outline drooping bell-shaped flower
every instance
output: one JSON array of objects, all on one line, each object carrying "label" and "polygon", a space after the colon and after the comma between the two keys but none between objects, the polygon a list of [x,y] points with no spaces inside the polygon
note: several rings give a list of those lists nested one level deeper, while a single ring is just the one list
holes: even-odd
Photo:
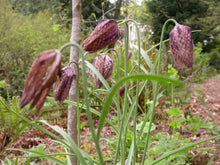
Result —
[{"label": "drooping bell-shaped flower", "polygon": [[95,52],[105,47],[114,43],[120,38],[121,34],[120,29],[116,21],[112,19],[105,19],[100,22],[99,23],[94,30],[84,42],[83,41],[82,48],[85,50],[89,52]]},{"label": "drooping bell-shaped flower", "polygon": [[35,105],[36,107],[36,113],[38,113],[43,104],[50,89],[54,82],[56,81],[58,74],[60,74],[61,68],[61,53],[57,50],[48,50],[39,54],[35,59],[32,65],[27,78],[26,82],[24,86],[20,104],[21,109],[22,108],[30,102],[32,101],[32,103],[30,109],[32,109]]},{"label": "drooping bell-shaped flower", "polygon": [[61,76],[60,77],[59,82],[55,82],[54,84],[53,93],[55,100],[57,100],[61,102],[63,102],[66,98],[67,97],[73,80],[76,76],[76,74],[72,68],[67,66],[67,67],[62,68],[61,72]]},{"label": "drooping bell-shaped flower", "polygon": [[175,63],[178,68],[181,69],[183,65],[185,68],[189,68],[193,66],[194,62],[194,55],[193,42],[191,28],[188,26],[183,25],[179,24],[176,24],[176,25],[172,30],[170,33],[170,42],[169,40],[171,52]]},{"label": "drooping bell-shaped flower", "polygon": [[[114,62],[112,58],[106,53],[100,53],[102,54],[98,54],[100,55],[94,59],[94,64],[95,68],[99,71],[106,81],[108,81],[110,78],[112,74],[113,70]],[[102,83],[101,82],[95,74],[93,75],[95,83],[99,89],[102,85]]]}]

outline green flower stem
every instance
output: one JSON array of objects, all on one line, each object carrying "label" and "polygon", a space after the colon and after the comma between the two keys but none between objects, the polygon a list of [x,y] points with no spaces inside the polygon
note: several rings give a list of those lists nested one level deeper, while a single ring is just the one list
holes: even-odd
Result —
[{"label": "green flower stem", "polygon": [[[128,110],[127,101],[127,82],[125,82],[125,88],[123,109],[122,112],[123,112],[122,117],[121,124],[119,121],[120,126],[119,137],[118,136],[117,151],[115,157],[115,162],[116,164],[118,153],[119,149],[120,150],[121,156],[121,164],[124,164],[125,160],[126,148],[126,142],[127,126],[124,126],[124,123],[127,116],[127,108]],[[128,55],[128,51],[129,33],[127,24],[125,24],[126,26],[126,30],[125,47],[125,61],[124,66],[125,70],[124,75],[126,77],[128,73],[128,58],[127,60]]]},{"label": "green flower stem", "polygon": [[165,28],[167,23],[171,21],[175,23],[175,24],[179,24],[175,21],[177,20],[172,19],[168,19],[164,24],[162,30],[160,41],[159,53],[158,58],[157,73],[159,76],[160,72],[160,68],[161,58],[162,46],[164,34]]},{"label": "green flower stem", "polygon": [[[121,130],[117,133],[119,138],[118,138],[115,156],[114,163],[115,165],[117,162],[117,157],[119,153],[119,150],[121,141],[122,131],[121,131],[123,127],[122,128],[123,124],[122,124],[124,120],[125,115],[124,117],[124,114],[122,117],[120,107],[120,103],[119,98],[120,100],[119,92],[117,92],[117,99],[113,99],[116,105],[117,109],[118,125],[118,126],[121,125],[120,126],[119,130]],[[116,54],[117,58],[117,62],[116,75],[117,73],[116,78],[117,82],[119,79],[120,62],[120,61],[118,52],[114,49],[113,48],[108,50],[107,50],[106,54],[109,51],[114,51]],[[122,118],[122,123],[120,124],[121,120]]]},{"label": "green flower stem", "polygon": [[172,108],[174,108],[174,87],[172,83],[171,85],[171,100]]},{"label": "green flower stem", "polygon": [[[149,140],[150,136],[150,132],[152,124],[155,111],[156,104],[157,100],[158,92],[158,82],[156,81],[157,82],[153,82],[153,106],[150,107],[150,111],[152,111],[150,118],[148,131],[147,135],[146,142],[143,155],[142,158],[142,160],[141,165],[145,164],[144,163],[145,158],[148,147]],[[163,40],[165,28],[168,22],[172,21],[173,22],[176,24],[178,23],[173,19],[168,19],[164,24],[162,29],[160,41],[159,54],[157,60],[156,59],[157,64],[157,66],[155,62],[155,64],[157,67],[157,75],[160,75],[161,56]]]},{"label": "green flower stem", "polygon": [[[136,160],[136,152],[137,148],[136,137],[137,129],[136,131],[137,117],[138,102],[139,94],[139,81],[137,81],[136,92],[136,102],[134,110],[133,119],[134,117],[133,136],[134,145],[135,147],[134,146],[133,156],[134,154],[132,164],[135,164]],[[139,30],[137,23],[133,20],[127,20],[134,23],[136,28],[137,37],[138,41],[138,67],[137,72],[139,75],[140,71],[141,55],[140,41],[140,37]],[[130,164],[129,161],[128,159],[128,164]]]},{"label": "green flower stem", "polygon": [[122,136],[122,132],[123,128],[124,127],[123,122],[125,119],[125,115],[124,114],[126,113],[123,113],[122,118],[122,120],[121,125],[119,122],[120,126],[119,131],[117,144],[115,156],[113,165],[114,164],[117,164],[117,160],[120,148]]},{"label": "green flower stem", "polygon": [[[159,43],[153,46],[149,49],[145,52],[147,53],[151,51],[151,50],[159,46],[160,46],[161,43]],[[169,41],[169,40],[170,39],[167,39],[161,42],[165,43]]]},{"label": "green flower stem", "polygon": [[[127,126],[124,126],[124,122],[126,118],[127,114],[127,82],[125,82],[125,84],[124,103],[122,113],[123,111],[122,118],[121,116],[118,118],[119,132],[117,144],[115,156],[114,163],[115,165],[117,162],[118,155],[119,153],[119,149],[121,152],[121,164],[124,164],[125,160],[126,146],[126,132]],[[125,47],[125,61],[124,65],[125,69],[125,76],[127,76],[128,70],[128,58],[127,60],[128,54],[128,41],[129,43],[128,27],[126,23],[126,30]],[[120,113],[119,111],[118,113]],[[120,112],[120,109],[119,110]]]},{"label": "green flower stem", "polygon": [[[126,77],[128,74],[128,54],[129,38],[129,30],[127,22],[125,25],[126,29],[125,46],[125,61],[124,65],[125,69],[124,76]],[[122,128],[122,139],[121,156],[121,164],[124,164],[125,160],[126,149],[127,133],[127,125],[123,127]],[[123,113],[123,119],[121,125],[124,125],[126,119],[128,114],[128,105],[127,100],[128,102],[127,96],[128,92],[127,87],[128,82],[125,82],[125,87],[124,100],[123,111],[122,109]]]},{"label": "green flower stem", "polygon": [[[88,96],[87,85],[88,87],[87,82],[86,69],[84,56],[82,48],[77,44],[75,43],[70,43],[72,42],[68,43],[62,46],[59,50],[60,52],[65,48],[69,46],[74,46],[78,48],[79,52],[80,56],[81,54],[82,66],[82,71],[83,87],[84,87],[83,90],[86,108],[86,112],[88,117],[88,120],[91,132],[92,132],[92,136],[96,147],[99,158],[100,164],[104,164],[104,163],[100,147],[99,142],[95,133],[95,131],[90,110],[89,109],[89,103]],[[87,54],[86,52],[85,54]]]},{"label": "green flower stem", "polygon": [[[120,101],[119,90],[117,93],[117,99],[112,99],[115,100],[116,105],[117,109],[118,125],[118,126],[121,125],[122,126],[122,124],[124,120],[124,116],[121,115],[120,105]],[[118,52],[114,49],[110,49],[107,51],[114,51],[116,53],[117,59],[116,77],[116,81],[120,80],[119,79],[120,65],[120,60]],[[119,140],[117,142],[117,147],[115,156],[116,155],[118,155],[119,151],[119,150],[121,139],[122,128],[121,126],[119,129],[120,130],[118,134]],[[116,156],[114,160],[115,164],[117,163],[117,156]],[[120,124],[121,120],[122,118],[122,123]]]},{"label": "green flower stem", "polygon": [[108,53],[110,51],[114,51],[116,55],[117,59],[117,66],[116,71],[117,75],[116,76],[116,80],[119,80],[119,73],[120,65],[119,67],[120,62],[118,61],[120,61],[118,52],[114,49],[112,48],[109,49],[105,52]]},{"label": "green flower stem", "polygon": [[[119,21],[118,21],[120,26],[121,25],[126,24],[127,31],[126,35],[125,46],[125,76],[127,76],[128,70],[128,53],[129,35],[129,31],[127,23],[129,22],[133,22],[135,25],[137,33],[138,41],[138,69],[137,74],[141,73],[140,72],[140,64],[141,56],[140,51],[141,53],[140,46],[140,42],[139,29],[136,22],[134,20],[130,19],[127,20]],[[139,90],[139,81],[137,81],[136,92],[136,98],[135,96],[136,102],[133,114],[134,125],[133,126],[133,143],[135,147],[134,146],[133,153],[133,165],[136,161],[136,151],[137,147],[136,142],[136,131],[137,113],[138,104]],[[124,120],[124,116],[127,116],[127,114],[125,115],[124,113],[127,113],[127,89],[126,87],[125,90],[125,94],[123,110],[123,118]],[[124,135],[128,134],[127,133],[127,129],[124,129],[123,134]],[[124,161],[124,155],[122,155],[122,159],[121,162],[123,165]],[[129,156],[129,158],[126,164],[130,164],[131,161]],[[125,151],[123,148],[124,145],[122,144],[122,153],[125,153]],[[116,150],[115,161],[117,158],[117,154],[118,152]],[[123,139],[122,142],[123,144],[124,143],[126,139]],[[127,83],[125,81],[125,85],[127,88]],[[120,141],[120,136],[119,139]]]},{"label": "green flower stem", "polygon": [[[106,52],[106,53],[110,51],[114,51],[116,55],[117,59],[117,63],[116,74],[116,80],[118,81],[119,80],[119,76],[120,64],[120,60],[119,55],[117,51],[115,49],[111,48],[112,49],[108,49]],[[113,99],[115,103],[117,108],[117,112],[118,122],[120,122],[121,116],[120,106],[119,97],[119,92],[117,92],[118,94],[117,95],[117,99]]]}]

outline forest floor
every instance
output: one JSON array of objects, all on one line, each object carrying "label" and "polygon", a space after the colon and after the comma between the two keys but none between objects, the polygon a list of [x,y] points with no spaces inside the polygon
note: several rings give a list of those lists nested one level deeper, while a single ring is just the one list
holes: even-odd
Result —
[{"label": "forest floor", "polygon": [[[215,126],[220,126],[220,78],[216,77],[205,79],[201,84],[187,84],[191,87],[190,98],[188,104],[180,105],[180,109],[184,112],[190,111],[191,115],[199,114],[201,118],[213,122]],[[46,144],[46,148],[50,148],[49,153],[58,152],[65,152],[63,148],[58,146],[55,142],[51,141],[51,138],[35,128],[31,128],[27,131],[23,131],[17,138],[10,146],[9,148],[30,148],[39,144]],[[161,99],[157,107],[155,115],[162,117],[157,117],[155,124],[157,125],[155,132],[163,128],[163,132],[172,133],[170,127],[166,125],[167,121],[166,115],[164,108],[165,100]],[[95,155],[95,148],[91,141],[91,135],[87,123],[83,128],[81,134],[81,148],[91,155]],[[200,129],[194,136],[192,132],[186,131],[183,135],[193,141],[197,141],[213,136],[204,129]],[[194,165],[202,165],[201,162],[207,162],[213,155],[215,151],[207,152],[195,153],[190,154],[198,155],[190,162]],[[114,136],[115,134],[111,127],[108,125],[104,125],[101,137],[105,137],[108,138]],[[105,141],[100,141],[102,151],[107,155],[111,154],[112,152],[109,146],[106,146]],[[67,121],[66,117],[57,122],[50,124],[56,124],[62,127],[66,130],[67,126]],[[216,147],[216,142],[217,141],[213,140],[200,145],[200,146],[205,147]],[[220,150],[214,160],[214,165],[220,165]],[[7,150],[3,153],[7,155],[14,153],[19,156],[22,153],[18,151],[13,151]],[[3,136],[0,130],[0,141],[10,141],[10,138],[6,139]],[[79,116],[81,116],[81,121],[87,121],[87,116],[83,113]],[[94,116],[94,122],[97,126],[98,117]],[[47,129],[53,132],[48,126],[43,126]],[[4,144],[0,144],[0,151],[2,149]],[[0,160],[4,156],[0,155]]]}]

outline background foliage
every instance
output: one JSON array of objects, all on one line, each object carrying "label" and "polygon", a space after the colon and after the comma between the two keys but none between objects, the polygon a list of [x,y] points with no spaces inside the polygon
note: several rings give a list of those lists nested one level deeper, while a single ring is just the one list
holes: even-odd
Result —
[{"label": "background foliage", "polygon": [[[0,0],[0,60],[0,80],[5,80],[8,85],[8,90],[10,94],[19,94],[22,87],[28,71],[33,60],[39,53],[45,50],[50,49],[58,48],[69,40],[69,33],[67,29],[63,28],[53,20],[50,16],[49,11],[40,12],[35,15],[24,16],[20,14],[15,12],[12,7],[8,2],[4,0]],[[2,89],[1,88],[1,92],[5,93]]]},{"label": "background foliage", "polygon": [[[154,33],[152,39],[157,42],[159,41],[160,31],[162,28],[163,22],[170,18],[174,18],[178,23],[190,26],[194,30],[203,30],[199,33],[194,34],[194,43],[200,42],[211,37],[212,34],[215,39],[219,34],[219,19],[217,19],[219,16],[219,9],[220,3],[216,1],[196,0],[192,1],[184,0],[172,0],[166,1],[154,0],[149,1],[145,1],[146,8],[149,13],[147,16],[143,15],[142,17],[143,21],[147,22],[147,23],[152,25]],[[170,26],[165,34],[166,38],[169,38],[169,32],[172,28],[172,24]]]}]

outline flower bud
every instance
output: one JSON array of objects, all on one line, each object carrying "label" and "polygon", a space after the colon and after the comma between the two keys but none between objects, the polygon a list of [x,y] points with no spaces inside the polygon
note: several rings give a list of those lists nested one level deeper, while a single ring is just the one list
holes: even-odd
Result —
[{"label": "flower bud", "polygon": [[125,89],[125,84],[121,87],[120,87],[119,91],[119,95],[122,96],[124,95]]},{"label": "flower bud", "polygon": [[57,100],[61,102],[63,102],[66,98],[67,97],[73,80],[76,76],[76,74],[72,68],[70,67],[64,67],[61,71],[61,75],[59,81],[60,82],[55,82],[54,85],[53,92],[55,100]]},{"label": "flower bud", "polygon": [[132,51],[128,50],[128,59],[130,59],[132,55]]},{"label": "flower bud", "polygon": [[[124,83],[122,87],[120,87],[119,92],[120,97],[122,97],[124,95],[125,91],[125,85]],[[116,97],[118,93],[116,93],[115,95]],[[127,86],[127,90],[129,87],[130,86]]]},{"label": "flower bud", "polygon": [[[112,58],[106,53],[100,53],[102,54],[98,54],[100,55],[94,59],[94,64],[95,68],[99,71],[106,81],[108,81],[110,78],[112,74],[113,70],[114,62]],[[96,84],[99,89],[102,85],[101,81],[98,78],[95,74],[93,76]]]},{"label": "flower bud", "polygon": [[180,24],[176,24],[176,26],[174,27],[170,33],[170,42],[169,40],[171,52],[175,63],[178,68],[181,69],[183,65],[185,68],[189,68],[193,66],[194,60],[194,56],[193,43],[191,29],[189,26],[182,25]]},{"label": "flower bud", "polygon": [[121,34],[119,26],[118,26],[116,21],[112,19],[105,19],[100,22],[99,23],[94,30],[84,42],[83,41],[82,48],[85,50],[89,52],[95,52],[103,48],[108,45],[110,45],[114,43],[119,39]]},{"label": "flower bud", "polygon": [[30,109],[34,107],[36,104],[36,113],[38,113],[41,107],[42,107],[47,95],[48,94],[51,87],[56,80],[58,74],[60,73],[61,69],[61,53],[57,50],[48,50],[39,54],[35,59],[32,65],[30,70],[25,84],[24,87],[21,99],[20,107],[22,108],[26,105],[31,101],[32,101],[32,103]]}]

